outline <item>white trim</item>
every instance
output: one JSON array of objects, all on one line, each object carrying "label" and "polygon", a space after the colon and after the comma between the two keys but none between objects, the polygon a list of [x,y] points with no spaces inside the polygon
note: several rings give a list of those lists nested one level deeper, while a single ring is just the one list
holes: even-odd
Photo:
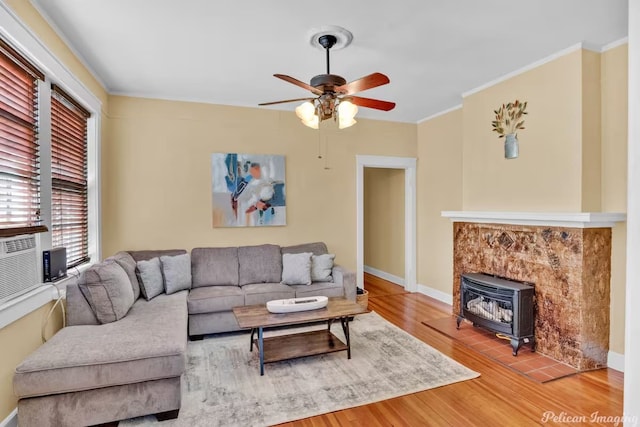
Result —
[{"label": "white trim", "polygon": [[405,288],[405,282],[404,278],[397,276],[375,268],[365,265],[363,267],[363,271],[370,274],[401,286]]},{"label": "white trim", "polygon": [[90,111],[99,115],[101,111],[101,101],[90,91],[84,85],[62,62],[58,60],[31,30],[15,14],[11,8],[3,2],[0,2],[0,33],[16,47],[24,55],[44,72],[46,76],[51,78],[78,101],[86,106]]},{"label": "white trim", "polygon": [[463,108],[463,104],[458,104],[458,105],[451,107],[431,115],[418,121],[417,124],[420,124],[428,121],[441,116],[449,113],[456,110]]},{"label": "white trim", "polygon": [[[89,236],[89,254],[94,262],[101,258],[100,203],[100,163],[99,159],[102,105],[100,99],[89,90],[47,47],[20,19],[8,5],[0,1],[0,34],[22,54],[41,70],[45,74],[47,83],[56,83],[92,113],[91,117],[88,121],[88,152]],[[58,298],[58,292],[56,286],[46,285],[13,300],[0,307],[0,326],[1,328],[49,302]],[[38,235],[42,243],[38,250],[50,249],[50,238]],[[46,202],[46,192],[51,190],[41,185],[43,198]],[[46,137],[47,126],[43,126],[41,137]],[[54,293],[47,293],[42,289],[53,289]],[[46,184],[47,180],[43,178],[43,183]],[[48,90],[42,93],[48,95]],[[41,105],[48,105],[46,101]]]},{"label": "white trim", "polygon": [[624,354],[617,353],[609,350],[607,358],[607,366],[620,372],[624,372],[625,358]]},{"label": "white trim", "polygon": [[107,88],[105,82],[85,58],[75,47],[64,33],[50,16],[46,13],[45,9],[41,6],[37,0],[29,0],[30,3],[64,43],[67,47],[88,71],[92,76],[103,88]]},{"label": "white trim", "polygon": [[618,40],[612,42],[603,46],[600,50],[600,53],[602,53],[628,43],[628,37],[625,37]]},{"label": "white trim", "polygon": [[18,427],[17,408],[15,408],[5,419],[0,422],[0,427]]},{"label": "white trim", "polygon": [[625,426],[633,425],[632,418],[636,423],[640,418],[640,357],[640,311],[637,307],[637,303],[640,299],[640,261],[640,193],[640,126],[638,118],[640,114],[640,1],[634,0],[628,2],[629,11],[628,16],[629,21],[628,70],[628,121],[627,210],[628,214],[627,225],[626,280],[625,305],[625,358],[629,363],[625,363],[624,388],[624,399],[623,412],[625,416]]},{"label": "white trim", "polygon": [[532,212],[501,212],[479,211],[442,211],[441,216],[450,218],[452,222],[468,222],[477,223],[522,225],[563,227],[582,228],[594,228],[613,227],[616,222],[624,222],[626,219],[626,213],[620,213],[582,212],[572,213],[568,212],[562,213]]},{"label": "white trim", "polygon": [[481,85],[468,91],[462,93],[462,97],[465,98],[507,80],[531,70],[581,49],[585,48],[586,49],[583,43],[578,43],[534,62],[502,76]]},{"label": "white trim", "polygon": [[417,284],[417,292],[421,293],[437,300],[450,306],[454,305],[453,304],[453,295],[439,290],[422,284]]},{"label": "white trim", "polygon": [[8,301],[0,306],[0,329],[14,322],[24,316],[34,311],[53,300],[58,299],[58,291],[56,287],[48,284],[40,286],[33,290]]},{"label": "white trim", "polygon": [[381,156],[356,155],[356,214],[357,218],[356,236],[357,246],[356,250],[357,286],[364,287],[364,167],[388,168],[395,169],[404,169],[405,173],[405,250],[405,289],[410,292],[416,292],[416,266],[417,262],[416,247],[416,158]]}]

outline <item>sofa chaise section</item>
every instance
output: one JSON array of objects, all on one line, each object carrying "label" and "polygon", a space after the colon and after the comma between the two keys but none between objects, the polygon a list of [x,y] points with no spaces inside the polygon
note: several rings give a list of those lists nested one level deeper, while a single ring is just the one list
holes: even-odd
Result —
[{"label": "sofa chaise section", "polygon": [[[135,301],[125,316],[113,322],[100,324],[77,284],[69,284],[67,288],[68,325],[24,360],[16,369],[14,377],[14,391],[18,399],[18,421],[20,426],[85,426],[106,423],[139,416],[157,414],[159,419],[177,416],[181,403],[181,378],[186,366],[187,326],[187,291],[180,291],[170,295],[162,294],[148,301],[141,297]],[[136,264],[129,254],[120,253],[115,255],[126,259],[130,266]],[[122,274],[129,287],[131,276]]]}]

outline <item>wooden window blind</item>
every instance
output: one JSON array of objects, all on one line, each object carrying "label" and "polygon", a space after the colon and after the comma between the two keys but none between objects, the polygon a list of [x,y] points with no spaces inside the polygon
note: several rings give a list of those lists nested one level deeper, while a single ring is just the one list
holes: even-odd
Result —
[{"label": "wooden window blind", "polygon": [[52,243],[54,247],[63,246],[67,249],[67,267],[71,268],[89,260],[88,249],[88,214],[87,191],[87,119],[91,116],[80,104],[58,87],[53,84],[52,88],[51,111],[51,158],[52,180]]},{"label": "wooden window blind", "polygon": [[40,232],[48,230],[40,222],[40,179],[38,129],[38,80],[44,80],[44,75],[6,43],[0,39],[0,237],[26,233]]}]

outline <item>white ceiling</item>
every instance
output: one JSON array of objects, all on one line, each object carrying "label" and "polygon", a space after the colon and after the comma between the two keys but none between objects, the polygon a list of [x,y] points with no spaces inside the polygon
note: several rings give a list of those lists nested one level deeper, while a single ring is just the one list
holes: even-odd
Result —
[{"label": "white ceiling", "polygon": [[[305,90],[272,77],[274,73],[286,74],[306,82],[325,71],[325,54],[309,44],[311,31],[329,25],[340,25],[353,33],[353,44],[342,50],[332,51],[331,71],[351,81],[376,71],[389,75],[391,84],[360,93],[364,96],[397,102],[396,108],[388,113],[361,108],[358,117],[407,122],[415,122],[461,103],[461,94],[580,42],[587,48],[598,49],[627,36],[628,0],[399,0],[366,0],[307,2],[296,0],[256,0],[234,1],[188,0],[31,0],[111,93],[253,107],[259,103],[308,96]],[[293,109],[297,103],[268,108]]]}]

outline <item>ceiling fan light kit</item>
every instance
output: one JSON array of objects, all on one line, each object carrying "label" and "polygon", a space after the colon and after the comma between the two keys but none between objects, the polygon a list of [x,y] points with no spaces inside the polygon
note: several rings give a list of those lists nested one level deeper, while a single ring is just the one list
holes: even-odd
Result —
[{"label": "ceiling fan light kit", "polygon": [[395,107],[395,103],[381,100],[359,97],[352,94],[390,83],[389,78],[381,73],[374,73],[349,83],[341,76],[330,73],[330,49],[335,46],[341,48],[345,47],[353,40],[350,32],[340,27],[327,27],[311,36],[311,45],[324,48],[326,55],[326,74],[315,75],[308,84],[287,75],[279,74],[274,74],[275,77],[308,90],[316,97],[310,98],[302,98],[258,104],[262,106],[301,101],[305,101],[295,109],[296,114],[301,120],[304,125],[317,130],[320,122],[332,118],[338,122],[339,129],[348,128],[356,123],[355,116],[358,111],[358,106],[362,107],[388,111]]}]

